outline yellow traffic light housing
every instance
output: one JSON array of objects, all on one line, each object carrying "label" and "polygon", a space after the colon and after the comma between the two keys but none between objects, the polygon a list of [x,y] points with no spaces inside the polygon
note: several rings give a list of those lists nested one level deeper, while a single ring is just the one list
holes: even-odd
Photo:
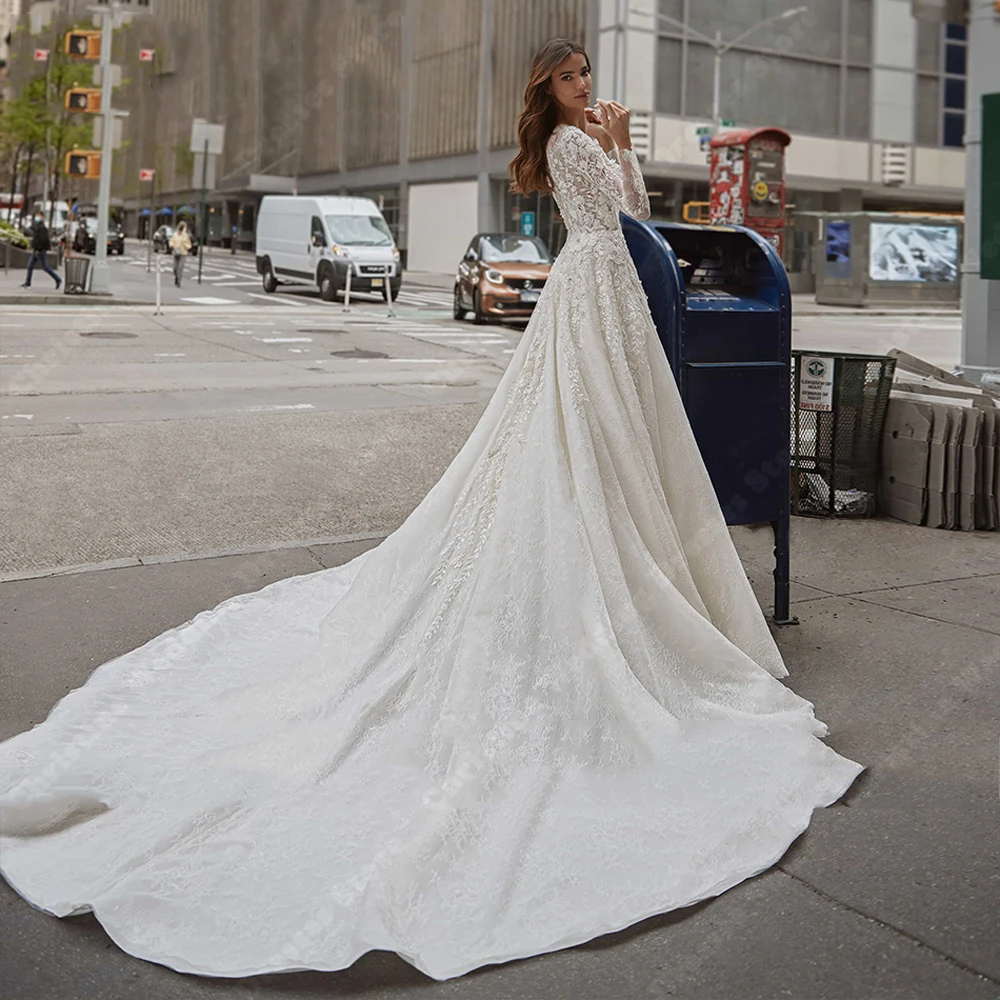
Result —
[{"label": "yellow traffic light housing", "polygon": [[93,60],[101,59],[101,31],[76,30],[67,33],[65,40],[65,52],[68,56],[80,59]]},{"label": "yellow traffic light housing", "polygon": [[85,88],[67,90],[65,97],[65,108],[71,111],[86,113],[100,113],[101,89]]},{"label": "yellow traffic light housing", "polygon": [[66,155],[65,166],[65,172],[68,176],[83,179],[96,179],[100,177],[101,169],[101,152],[92,150],[73,150]]}]

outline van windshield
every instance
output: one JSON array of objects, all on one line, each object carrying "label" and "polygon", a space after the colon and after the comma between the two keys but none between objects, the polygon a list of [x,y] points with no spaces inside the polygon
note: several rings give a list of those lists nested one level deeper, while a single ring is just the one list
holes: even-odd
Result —
[{"label": "van windshield", "polygon": [[382,218],[378,216],[346,215],[326,215],[326,221],[332,238],[335,243],[347,246],[392,246],[394,241],[391,232]]}]

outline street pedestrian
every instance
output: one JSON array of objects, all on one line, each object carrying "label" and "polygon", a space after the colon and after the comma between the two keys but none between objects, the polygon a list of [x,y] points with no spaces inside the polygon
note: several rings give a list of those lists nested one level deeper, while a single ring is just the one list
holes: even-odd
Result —
[{"label": "street pedestrian", "polygon": [[170,248],[173,254],[173,265],[175,286],[180,288],[183,272],[184,260],[190,251],[192,244],[186,222],[181,221],[169,241]]},{"label": "street pedestrian", "polygon": [[35,211],[31,233],[31,253],[27,266],[25,282],[20,287],[30,288],[34,268],[37,264],[55,280],[57,292],[61,285],[62,281],[57,272],[50,267],[47,261],[47,253],[51,247],[51,242],[48,230],[39,211]]},{"label": "street pedestrian", "polygon": [[237,251],[237,246],[238,226],[234,224],[231,228],[231,255],[236,255]]}]

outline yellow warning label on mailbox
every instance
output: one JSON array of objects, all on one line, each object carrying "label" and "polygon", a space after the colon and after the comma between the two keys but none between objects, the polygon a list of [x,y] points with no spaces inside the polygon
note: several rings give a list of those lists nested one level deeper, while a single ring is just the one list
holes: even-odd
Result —
[{"label": "yellow warning label on mailbox", "polygon": [[758,180],[753,186],[752,192],[755,199],[759,201],[763,200],[767,197],[769,190],[767,183],[762,180]]}]

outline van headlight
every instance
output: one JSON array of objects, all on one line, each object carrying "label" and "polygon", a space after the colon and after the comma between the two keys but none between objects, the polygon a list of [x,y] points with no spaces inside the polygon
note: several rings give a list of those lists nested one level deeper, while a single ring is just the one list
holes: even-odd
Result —
[{"label": "van headlight", "polygon": [[398,248],[394,246],[392,249],[392,254],[397,261],[400,257],[400,252]]},{"label": "van headlight", "polygon": [[486,276],[489,281],[493,283],[500,284],[504,283],[503,275],[497,269],[488,269],[486,272]]},{"label": "van headlight", "polygon": [[334,243],[335,244],[331,244],[330,250],[334,255],[342,257],[345,256],[345,252],[343,248],[338,245]]}]

